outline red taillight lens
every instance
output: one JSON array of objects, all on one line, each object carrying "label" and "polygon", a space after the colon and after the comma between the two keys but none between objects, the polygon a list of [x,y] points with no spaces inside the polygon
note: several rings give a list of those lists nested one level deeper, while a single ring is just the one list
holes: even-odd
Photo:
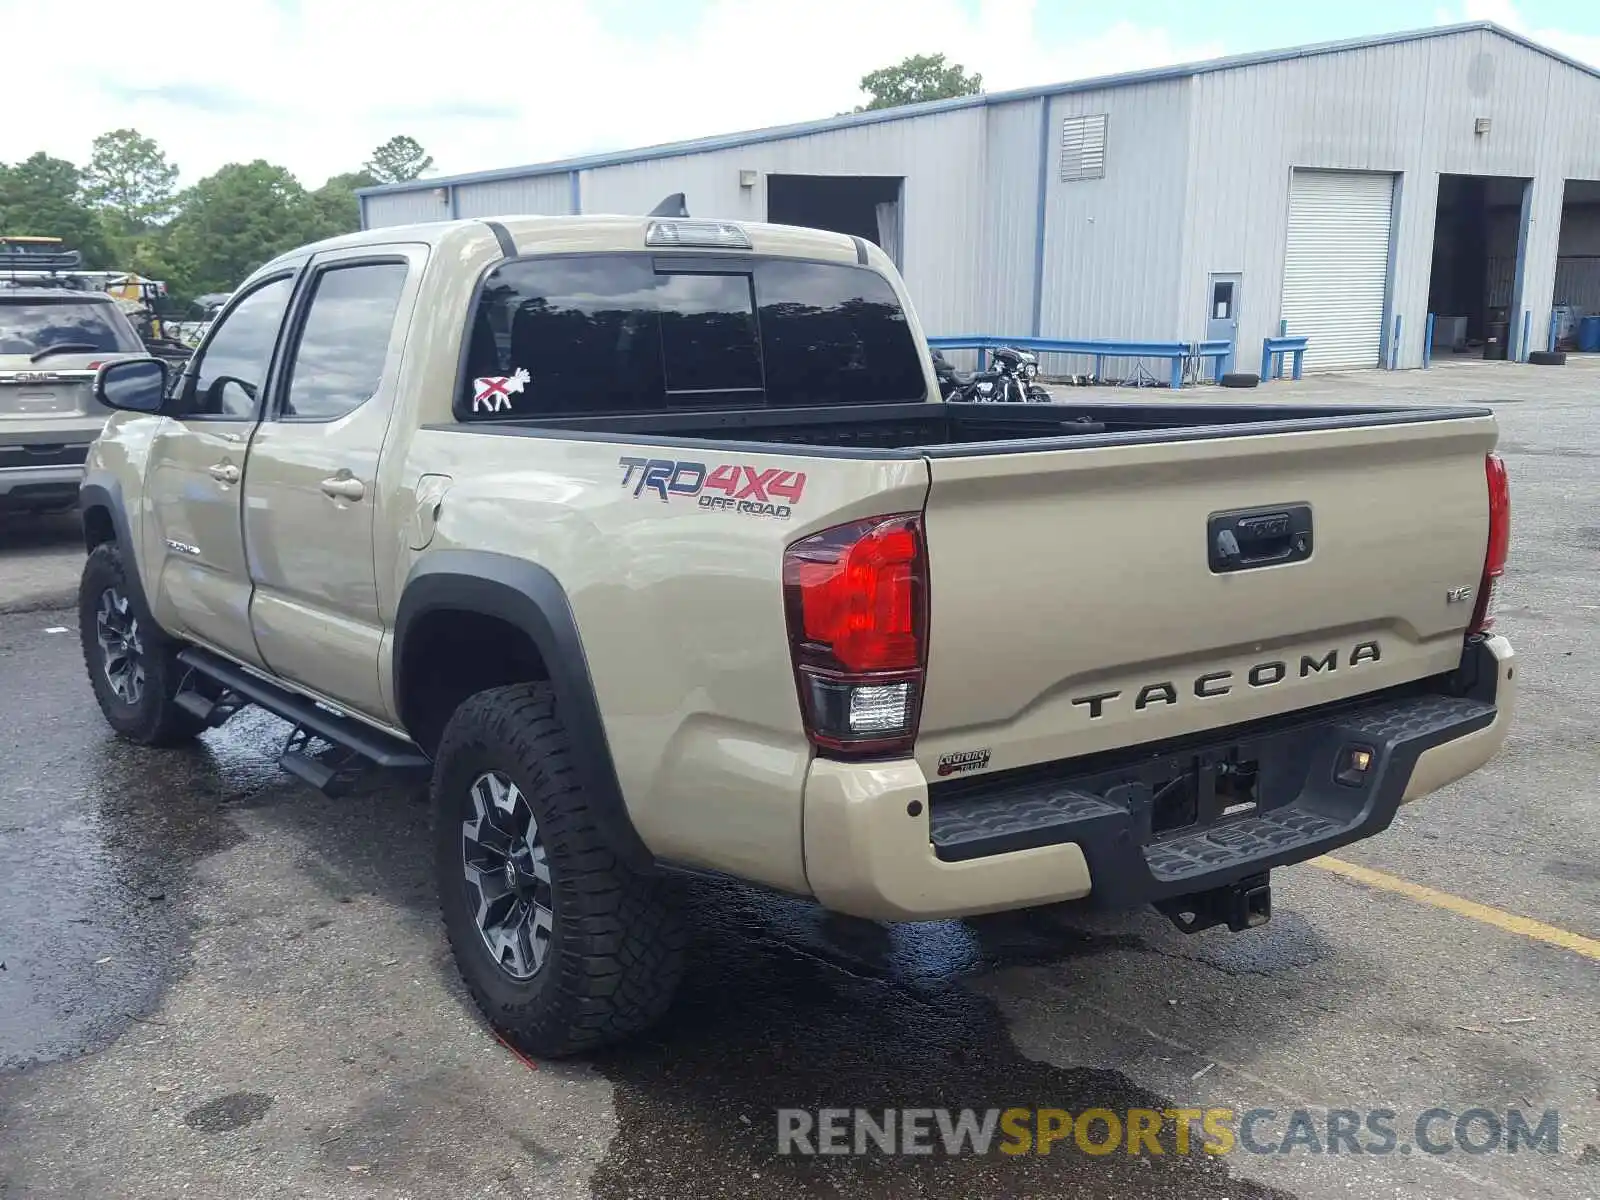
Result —
[{"label": "red taillight lens", "polygon": [[[873,527],[850,526],[813,537],[791,548],[802,618],[803,642],[828,649],[839,666],[850,671],[904,670],[920,664],[915,615],[917,585],[915,575],[920,543],[913,528],[887,522]],[[857,539],[852,542],[835,537],[842,532]]]},{"label": "red taillight lens", "polygon": [[1493,628],[1495,620],[1495,605],[1498,583],[1504,572],[1508,558],[1510,535],[1510,507],[1508,475],[1503,461],[1497,454],[1489,453],[1485,461],[1489,509],[1489,525],[1484,566],[1469,634],[1483,633]]},{"label": "red taillight lens", "polygon": [[903,514],[874,518],[828,529],[790,545],[784,557],[784,584],[793,662],[807,731],[819,749],[841,756],[908,752],[916,734],[926,641],[927,571],[920,515]]}]

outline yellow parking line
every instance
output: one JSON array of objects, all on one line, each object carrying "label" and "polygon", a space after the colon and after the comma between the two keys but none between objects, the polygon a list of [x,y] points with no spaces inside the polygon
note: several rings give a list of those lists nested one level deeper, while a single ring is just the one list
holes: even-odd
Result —
[{"label": "yellow parking line", "polygon": [[1515,934],[1569,950],[1594,960],[1600,960],[1600,941],[1525,917],[1507,912],[1370,868],[1327,856],[1307,860],[1311,865],[1371,887],[1400,895]]}]

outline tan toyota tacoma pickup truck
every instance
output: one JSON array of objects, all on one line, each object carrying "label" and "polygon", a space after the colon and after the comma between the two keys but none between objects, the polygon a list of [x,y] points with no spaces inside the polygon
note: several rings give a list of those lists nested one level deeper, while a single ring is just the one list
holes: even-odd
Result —
[{"label": "tan toyota tacoma pickup truck", "polygon": [[668,1007],[685,938],[666,879],[675,870],[717,871],[875,920],[947,918],[1070,901],[1121,909],[1154,902],[1184,929],[1256,926],[1269,915],[1269,871],[1385,830],[1401,805],[1482,766],[1506,738],[1515,688],[1512,649],[1490,626],[1510,531],[1506,480],[1488,410],[1215,403],[945,404],[903,283],[879,249],[849,236],[784,227],[639,217],[526,217],[376,229],[277,258],[242,285],[181,374],[150,358],[101,366],[96,391],[116,412],[90,453],[81,499],[88,548],[79,612],[86,667],[107,721],[131,740],[169,746],[257,704],[292,724],[281,765],[325,790],[345,786],[362,765],[431,769],[438,884],[448,935],[466,982],[492,1023],[543,1055],[575,1053],[644,1028]]}]

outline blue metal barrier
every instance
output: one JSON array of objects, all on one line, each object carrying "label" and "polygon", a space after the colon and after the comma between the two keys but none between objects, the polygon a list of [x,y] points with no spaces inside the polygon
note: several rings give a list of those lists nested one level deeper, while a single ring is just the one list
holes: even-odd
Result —
[{"label": "blue metal barrier", "polygon": [[1263,339],[1263,347],[1260,378],[1263,382],[1273,378],[1274,363],[1281,362],[1281,356],[1286,355],[1290,356],[1292,364],[1291,378],[1299,381],[1302,377],[1304,355],[1309,340],[1307,336],[1269,338]]},{"label": "blue metal barrier", "polygon": [[1004,337],[985,335],[947,335],[927,338],[928,344],[935,349],[977,349],[981,370],[986,358],[986,352],[1006,346],[1042,354],[1067,354],[1095,358],[1095,379],[1102,378],[1105,359],[1111,358],[1162,358],[1171,362],[1169,382],[1174,390],[1183,387],[1184,367],[1186,361],[1211,359],[1213,378],[1218,379],[1233,366],[1234,348],[1232,341],[1219,340],[1192,342],[1149,342],[1102,339],[1057,339],[1038,337]]}]

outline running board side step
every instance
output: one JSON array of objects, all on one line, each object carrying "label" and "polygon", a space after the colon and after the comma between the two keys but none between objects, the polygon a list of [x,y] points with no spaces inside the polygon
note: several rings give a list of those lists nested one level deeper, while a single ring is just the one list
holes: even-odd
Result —
[{"label": "running board side step", "polygon": [[[294,725],[279,762],[285,771],[330,794],[350,783],[353,760],[358,759],[385,769],[428,770],[432,763],[415,745],[335,712],[302,695],[279,686],[205,650],[190,646],[179,653],[179,662],[222,688],[221,699],[213,700],[192,689],[185,689],[177,699],[181,706],[209,724],[220,724],[246,703],[253,703]],[[332,765],[319,761],[308,752],[312,736],[346,751],[344,758]]]}]

